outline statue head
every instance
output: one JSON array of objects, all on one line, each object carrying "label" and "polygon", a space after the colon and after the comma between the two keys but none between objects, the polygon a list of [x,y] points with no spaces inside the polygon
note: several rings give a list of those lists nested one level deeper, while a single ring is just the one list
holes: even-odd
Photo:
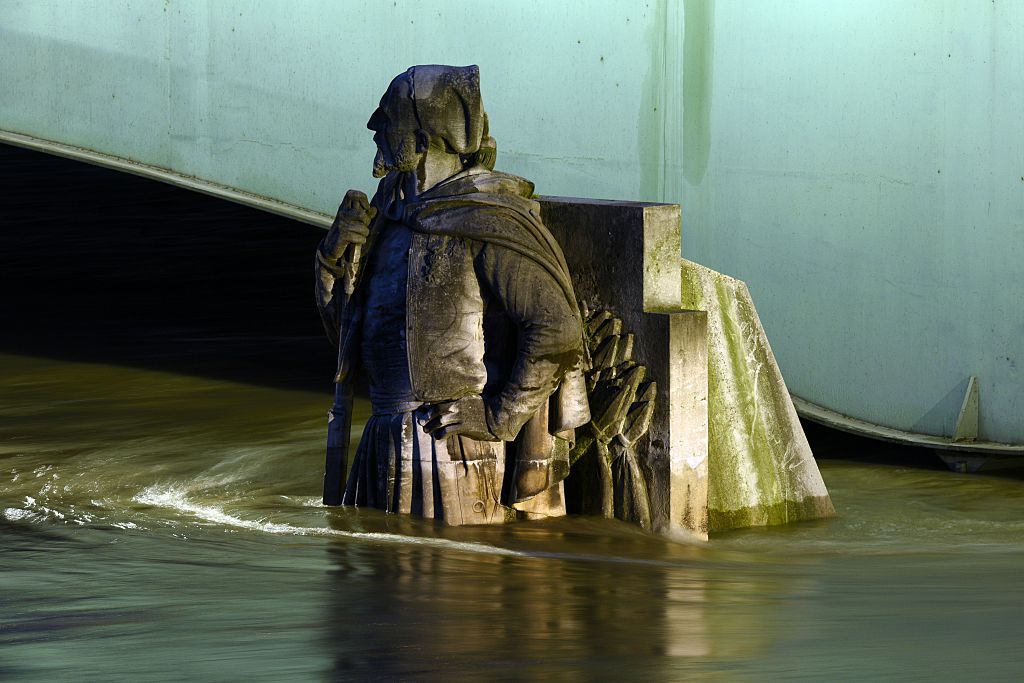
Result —
[{"label": "statue head", "polygon": [[393,172],[406,173],[416,171],[425,155],[433,151],[437,154],[458,155],[462,167],[481,163],[492,170],[496,153],[493,139],[489,137],[487,116],[483,108],[479,83],[479,69],[476,65],[460,67],[440,65],[413,66],[393,79],[366,126],[373,131],[378,150],[374,163],[374,176],[379,178]]}]

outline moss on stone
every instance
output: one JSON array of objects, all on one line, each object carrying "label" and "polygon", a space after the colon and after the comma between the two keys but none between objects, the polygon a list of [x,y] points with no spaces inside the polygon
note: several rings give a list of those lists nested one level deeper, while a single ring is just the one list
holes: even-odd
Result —
[{"label": "moss on stone", "polygon": [[687,309],[708,311],[709,523],[711,532],[746,526],[776,524],[834,514],[807,442],[795,416],[789,395],[744,283],[684,259],[682,270],[682,305]]},{"label": "moss on stone", "polygon": [[768,526],[829,517],[834,515],[835,511],[828,496],[814,496],[799,501],[785,500],[771,504],[756,505],[733,510],[725,510],[709,508],[709,525],[713,532],[755,526]]}]

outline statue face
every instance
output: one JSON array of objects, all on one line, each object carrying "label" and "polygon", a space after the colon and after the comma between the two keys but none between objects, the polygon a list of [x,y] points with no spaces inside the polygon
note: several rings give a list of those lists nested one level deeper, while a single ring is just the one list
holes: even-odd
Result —
[{"label": "statue face", "polygon": [[377,153],[374,161],[373,176],[379,178],[393,172],[409,172],[416,169],[421,155],[416,146],[416,132],[419,128],[413,104],[411,86],[404,74],[395,78],[381,99],[380,104],[367,123],[367,127],[374,132],[374,140],[377,146]]}]

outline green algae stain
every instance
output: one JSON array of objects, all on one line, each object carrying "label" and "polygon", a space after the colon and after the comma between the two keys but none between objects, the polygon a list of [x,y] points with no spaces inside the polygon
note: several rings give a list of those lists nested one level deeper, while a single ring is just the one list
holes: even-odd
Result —
[{"label": "green algae stain", "polygon": [[645,35],[650,49],[650,64],[642,82],[640,109],[638,113],[638,161],[640,176],[641,199],[648,201],[659,201],[664,198],[665,182],[664,174],[665,142],[665,85],[664,70],[667,10],[668,0],[660,0],[655,11],[657,19]]},{"label": "green algae stain", "polygon": [[712,531],[723,531],[745,527],[779,525],[794,521],[825,518],[834,515],[834,510],[829,496],[816,496],[797,501],[788,499],[773,503],[745,507],[738,509],[726,510],[709,507],[709,525]]},{"label": "green algae stain", "polygon": [[707,169],[710,151],[710,116],[712,89],[714,0],[684,0],[685,25],[683,43],[683,165],[685,179],[693,186],[702,182]]},{"label": "green algae stain", "polygon": [[771,457],[771,448],[760,420],[758,388],[761,364],[752,359],[744,331],[744,321],[736,317],[737,310],[733,305],[737,294],[727,283],[720,280],[715,283],[715,292],[722,329],[723,355],[718,361],[720,371],[716,372],[711,405],[717,410],[711,421],[709,438],[716,443],[716,457],[713,466],[709,466],[709,476],[720,484],[709,492],[709,502],[713,507],[736,508],[743,504],[766,502],[777,498],[778,481]]},{"label": "green algae stain", "polygon": [[761,329],[755,308],[743,283],[689,261],[682,260],[682,304],[685,308],[708,311],[709,321],[709,462],[709,526],[712,532],[745,526],[781,524],[802,519],[828,516],[834,513],[826,495],[821,502],[813,503],[820,496],[809,496],[795,478],[800,434],[795,434],[788,420],[788,395],[780,394],[781,378]]}]

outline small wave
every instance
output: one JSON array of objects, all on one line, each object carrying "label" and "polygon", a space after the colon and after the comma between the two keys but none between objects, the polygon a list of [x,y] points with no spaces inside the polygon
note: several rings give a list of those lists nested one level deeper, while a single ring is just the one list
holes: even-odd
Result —
[{"label": "small wave", "polygon": [[419,537],[376,532],[359,532],[338,530],[324,527],[307,527],[241,518],[230,514],[217,507],[202,505],[189,501],[181,490],[171,488],[149,487],[135,497],[135,502],[184,512],[209,522],[273,534],[339,537],[375,542],[422,546],[484,554],[507,556],[530,556],[526,553],[481,543],[453,541],[446,539]]},{"label": "small wave", "polygon": [[171,487],[150,486],[134,497],[134,502],[184,512],[211,523],[273,534],[337,537],[373,542],[427,547],[481,554],[528,558],[653,566],[669,568],[679,568],[687,564],[662,560],[604,555],[545,551],[519,551],[476,542],[465,542],[438,538],[420,537],[389,533],[344,531],[325,527],[309,527],[240,518],[214,506],[198,504],[188,500],[184,490]]},{"label": "small wave", "polygon": [[[43,521],[48,520],[83,525],[93,519],[90,515],[83,515],[84,519],[80,519],[73,506],[68,510],[64,512],[41,503],[33,496],[25,496],[23,508],[8,507],[3,510],[3,516],[10,521]],[[46,493],[45,487],[41,493]]]},{"label": "small wave", "polygon": [[4,516],[10,521],[15,521],[24,520],[35,516],[35,513],[27,509],[11,508],[6,508],[4,511]]}]

